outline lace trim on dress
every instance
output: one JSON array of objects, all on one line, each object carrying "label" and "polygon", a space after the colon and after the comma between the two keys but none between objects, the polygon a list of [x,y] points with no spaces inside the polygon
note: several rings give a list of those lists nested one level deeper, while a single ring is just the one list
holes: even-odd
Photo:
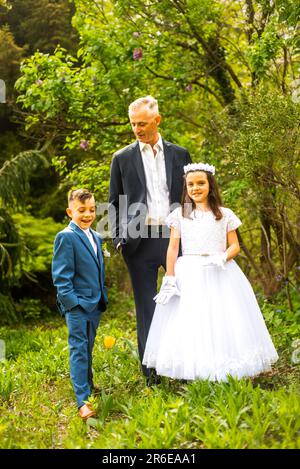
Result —
[{"label": "lace trim on dress", "polygon": [[186,362],[179,360],[172,360],[164,361],[163,365],[160,364],[156,354],[152,353],[147,356],[147,367],[151,367],[156,368],[158,374],[172,378],[187,379],[207,379],[213,381],[228,381],[228,376],[239,378],[246,377],[253,377],[265,371],[270,371],[272,366],[278,359],[277,353],[266,354],[266,351],[262,349],[247,353],[238,359],[230,359],[224,360],[214,366],[204,366],[196,363],[187,366]]}]

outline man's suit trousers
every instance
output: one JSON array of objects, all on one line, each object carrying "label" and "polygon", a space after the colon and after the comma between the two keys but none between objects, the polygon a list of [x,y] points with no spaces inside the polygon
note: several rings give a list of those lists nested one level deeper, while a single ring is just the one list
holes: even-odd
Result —
[{"label": "man's suit trousers", "polygon": [[[157,284],[158,270],[162,265],[166,270],[166,255],[169,242],[169,238],[166,236],[166,232],[158,234],[157,238],[143,238],[134,254],[129,256],[123,253],[123,256],[128,268],[132,284],[136,309],[137,326],[138,348],[140,360],[142,362],[146,343],[155,307],[155,303],[153,299],[157,292]],[[145,376],[149,376],[151,370],[142,365],[143,373]]]}]

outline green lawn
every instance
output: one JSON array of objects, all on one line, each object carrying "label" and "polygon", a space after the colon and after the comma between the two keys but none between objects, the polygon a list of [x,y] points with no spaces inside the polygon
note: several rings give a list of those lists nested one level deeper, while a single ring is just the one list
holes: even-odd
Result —
[{"label": "green lawn", "polygon": [[[141,375],[135,347],[135,324],[132,300],[119,295],[102,318],[96,342],[94,356],[95,383],[102,387],[102,394],[93,398],[99,417],[97,421],[90,418],[90,425],[83,422],[78,416],[68,372],[67,330],[63,321],[55,312],[51,319],[25,323],[16,327],[0,327],[0,339],[5,340],[7,352],[5,361],[0,362],[0,448],[220,448],[300,448],[300,435],[299,364],[292,363],[293,341],[300,338],[299,313],[292,313],[280,307],[263,303],[262,308],[274,341],[280,355],[280,360],[272,373],[252,380],[231,380],[225,384],[198,382],[183,385],[180,381],[164,379],[162,385],[147,388]],[[117,339],[115,347],[109,351],[103,347],[104,335],[114,335]]]}]

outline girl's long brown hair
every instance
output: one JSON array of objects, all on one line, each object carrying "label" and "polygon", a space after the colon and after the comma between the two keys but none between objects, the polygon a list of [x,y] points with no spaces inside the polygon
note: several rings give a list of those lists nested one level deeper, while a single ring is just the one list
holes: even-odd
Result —
[{"label": "girl's long brown hair", "polygon": [[[222,213],[220,209],[222,205],[222,201],[220,193],[214,176],[209,172],[201,170],[201,171],[206,173],[209,185],[208,204],[211,210],[215,216],[216,220],[220,220],[222,217]],[[182,216],[186,218],[190,218],[190,216],[193,210],[196,209],[196,205],[194,201],[190,198],[187,191],[186,178],[188,174],[193,171],[190,171],[184,175],[184,185],[181,203],[182,209]],[[200,172],[198,170],[192,172]]]}]

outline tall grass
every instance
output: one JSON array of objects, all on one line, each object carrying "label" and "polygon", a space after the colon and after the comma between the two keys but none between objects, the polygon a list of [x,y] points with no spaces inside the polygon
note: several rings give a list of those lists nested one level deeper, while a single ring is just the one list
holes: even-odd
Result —
[{"label": "tall grass", "polygon": [[[136,349],[135,320],[132,300],[119,293],[101,320],[94,351],[94,369],[95,381],[101,388],[100,394],[92,397],[93,403],[98,411],[98,418],[85,423],[78,417],[72,388],[69,378],[68,362],[67,331],[64,322],[54,312],[52,317],[42,322],[32,321],[17,327],[1,327],[0,339],[5,340],[7,353],[6,361],[0,362],[0,448],[243,448],[300,448],[300,435],[299,364],[291,362],[294,340],[300,338],[299,313],[291,313],[282,305],[262,304],[263,312],[280,356],[279,362],[272,372],[253,379],[236,380],[231,378],[227,383],[214,383],[206,381],[198,381],[185,384],[180,381],[164,379],[160,385],[148,389],[140,372]],[[106,334],[116,337],[116,345],[111,349],[104,349],[103,339]]]}]

